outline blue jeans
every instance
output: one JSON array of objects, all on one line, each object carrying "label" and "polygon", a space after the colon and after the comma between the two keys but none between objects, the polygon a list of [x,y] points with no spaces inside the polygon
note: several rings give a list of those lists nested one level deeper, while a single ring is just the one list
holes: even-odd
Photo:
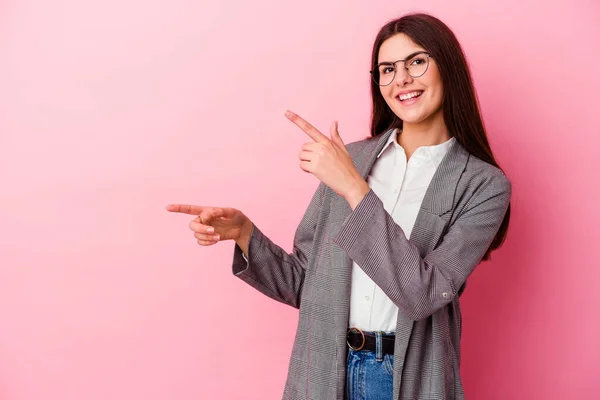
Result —
[{"label": "blue jeans", "polygon": [[348,350],[347,363],[346,388],[346,400],[393,400],[393,366],[394,356],[390,354],[381,354],[381,340],[377,340],[378,344],[376,352],[362,350],[360,351]]}]

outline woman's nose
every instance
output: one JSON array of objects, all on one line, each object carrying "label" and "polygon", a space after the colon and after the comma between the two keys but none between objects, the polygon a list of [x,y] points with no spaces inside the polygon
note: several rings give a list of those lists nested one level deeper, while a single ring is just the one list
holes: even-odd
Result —
[{"label": "woman's nose", "polygon": [[397,68],[396,74],[394,78],[395,83],[399,86],[403,86],[406,84],[411,82],[413,78],[409,75],[407,70],[405,69],[407,68],[400,67],[402,68]]}]

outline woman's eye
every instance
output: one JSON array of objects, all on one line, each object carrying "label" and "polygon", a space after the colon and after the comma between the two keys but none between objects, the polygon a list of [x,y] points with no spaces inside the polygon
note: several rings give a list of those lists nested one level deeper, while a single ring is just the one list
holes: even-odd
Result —
[{"label": "woman's eye", "polygon": [[394,69],[391,67],[386,67],[382,69],[382,74],[387,74],[392,73]]}]

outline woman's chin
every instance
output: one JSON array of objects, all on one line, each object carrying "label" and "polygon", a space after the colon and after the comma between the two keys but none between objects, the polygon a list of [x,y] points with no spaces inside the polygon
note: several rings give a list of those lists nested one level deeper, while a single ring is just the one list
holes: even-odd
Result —
[{"label": "woman's chin", "polygon": [[418,124],[424,121],[425,119],[420,115],[416,115],[412,114],[406,115],[406,113],[404,113],[399,115],[400,119],[402,120],[404,124]]}]

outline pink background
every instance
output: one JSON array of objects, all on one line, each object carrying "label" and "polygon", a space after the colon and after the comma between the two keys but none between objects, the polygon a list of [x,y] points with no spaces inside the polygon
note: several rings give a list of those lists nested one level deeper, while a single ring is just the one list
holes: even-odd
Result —
[{"label": "pink background", "polygon": [[494,150],[514,185],[513,214],[509,239],[493,260],[478,267],[464,296],[463,376],[468,399],[596,399],[600,390],[599,233],[599,176],[600,6],[596,0],[504,1],[344,1],[148,1],[4,0],[0,9],[0,400],[211,399],[278,399],[282,393],[298,312],[266,298],[231,275],[232,242],[199,248],[187,226],[190,217],[166,213],[164,205],[176,202],[230,206],[243,210],[274,240],[290,251],[293,232],[318,181],[300,170],[295,156],[306,137],[282,116],[289,107],[325,131],[335,118],[346,143],[366,136],[369,118],[368,74],[371,45],[380,25],[406,11],[430,11],[452,26],[468,54]]}]

